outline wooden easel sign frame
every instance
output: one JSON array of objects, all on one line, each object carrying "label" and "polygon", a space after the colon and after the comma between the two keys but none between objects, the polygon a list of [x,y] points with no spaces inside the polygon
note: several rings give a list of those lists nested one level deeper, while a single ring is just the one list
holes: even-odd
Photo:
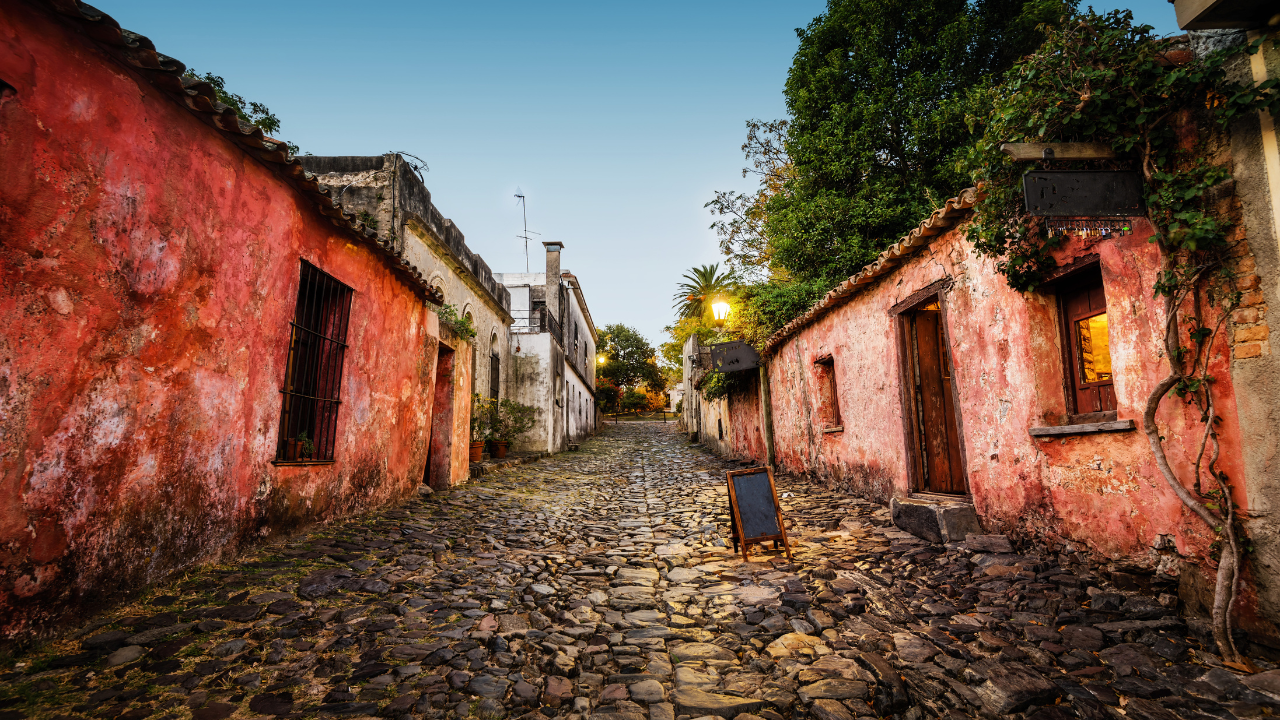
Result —
[{"label": "wooden easel sign frame", "polygon": [[[752,543],[774,542],[774,548],[781,540],[788,559],[792,556],[778,499],[772,471],[766,466],[726,472],[735,551],[740,545],[744,561],[749,562],[748,546]],[[766,492],[765,477],[768,482]]]}]

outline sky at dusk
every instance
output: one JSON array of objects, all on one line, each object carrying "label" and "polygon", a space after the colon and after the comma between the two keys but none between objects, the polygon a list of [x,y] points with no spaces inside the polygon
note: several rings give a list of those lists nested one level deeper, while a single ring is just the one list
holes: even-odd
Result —
[{"label": "sky at dusk", "polygon": [[[826,6],[818,0],[650,2],[330,2],[95,0],[95,5],[191,68],[224,76],[229,90],[270,107],[283,123],[277,135],[316,155],[377,155],[391,150],[412,153],[430,164],[425,179],[438,209],[454,221],[495,272],[525,271],[517,187],[527,195],[529,229],[565,245],[562,266],[578,275],[597,327],[617,322],[633,326],[657,345],[672,318],[671,297],[682,273],[691,266],[721,261],[705,204],[718,189],[748,190],[740,148],[747,118],[775,119],[786,115],[782,89],[796,44],[795,28],[804,26]],[[1172,6],[1163,0],[1119,4],[1093,3],[1096,10],[1126,7],[1161,34],[1177,33]],[[532,271],[544,269],[541,245],[529,250]]]}]

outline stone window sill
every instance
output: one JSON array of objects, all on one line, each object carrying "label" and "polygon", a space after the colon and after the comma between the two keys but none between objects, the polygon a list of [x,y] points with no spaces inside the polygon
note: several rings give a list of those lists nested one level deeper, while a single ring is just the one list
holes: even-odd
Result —
[{"label": "stone window sill", "polygon": [[1057,426],[1035,427],[1028,429],[1030,436],[1044,437],[1078,435],[1128,431],[1136,429],[1136,423],[1132,420],[1122,420],[1105,422]]},{"label": "stone window sill", "polygon": [[277,466],[301,466],[324,465],[332,465],[335,461],[329,460],[331,461],[274,461],[270,464]]},{"label": "stone window sill", "polygon": [[842,425],[834,426],[823,428],[823,433],[826,434],[838,433],[843,432],[844,429]]}]

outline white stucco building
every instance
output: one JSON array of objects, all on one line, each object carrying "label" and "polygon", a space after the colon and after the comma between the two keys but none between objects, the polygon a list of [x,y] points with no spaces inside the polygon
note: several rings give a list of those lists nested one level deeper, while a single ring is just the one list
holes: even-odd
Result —
[{"label": "white stucco building", "polygon": [[597,333],[577,278],[560,267],[561,243],[546,242],[546,271],[541,273],[504,273],[493,276],[510,292],[513,321],[510,345],[510,370],[504,377],[504,396],[534,407],[537,411],[535,427],[516,442],[515,449],[558,452],[594,432],[596,426],[595,377]]}]

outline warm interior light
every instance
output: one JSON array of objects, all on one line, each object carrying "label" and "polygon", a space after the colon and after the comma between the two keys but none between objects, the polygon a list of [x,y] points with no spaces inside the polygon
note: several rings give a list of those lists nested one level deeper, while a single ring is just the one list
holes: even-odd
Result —
[{"label": "warm interior light", "polygon": [[730,304],[724,301],[720,301],[712,304],[713,315],[716,321],[721,322],[725,321],[730,311]]}]

